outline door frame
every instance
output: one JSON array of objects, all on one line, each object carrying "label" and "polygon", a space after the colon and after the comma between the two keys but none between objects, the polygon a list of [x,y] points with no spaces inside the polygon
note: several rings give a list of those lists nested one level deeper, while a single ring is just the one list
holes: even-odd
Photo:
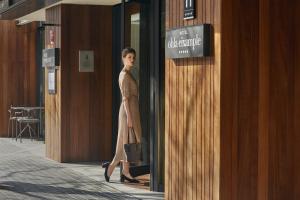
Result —
[{"label": "door frame", "polygon": [[150,128],[150,160],[150,175],[151,179],[150,184],[151,190],[156,191],[164,191],[164,184],[159,182],[159,175],[164,175],[164,172],[160,172],[161,166],[160,168],[159,164],[163,164],[163,160],[160,160],[160,154],[165,152],[159,152],[159,145],[161,134],[165,135],[164,134],[164,130],[162,130],[161,123],[164,122],[164,117],[160,116],[161,106],[161,92],[164,86],[161,82],[162,81],[160,77],[164,75],[164,70],[160,70],[160,68],[164,68],[164,56],[164,52],[161,52],[161,22],[161,8],[161,0],[152,0],[149,4],[150,11],[149,12],[149,21],[150,37],[149,52],[150,60],[149,58],[150,74]]},{"label": "door frame", "polygon": [[[161,82],[161,77],[164,76],[164,53],[160,52],[162,43],[161,38],[161,17],[161,9],[162,9],[160,0],[122,0],[121,5],[120,41],[121,45],[121,52],[125,45],[125,4],[129,2],[137,2],[141,4],[141,6],[147,6],[148,10],[149,36],[149,41],[147,46],[149,47],[149,57],[148,59],[150,87],[149,102],[150,106],[149,113],[149,126],[150,140],[150,190],[164,192],[164,183],[160,183],[158,175],[165,175],[160,169],[159,163],[162,164],[164,160],[160,160],[160,154],[165,152],[159,152],[159,145],[161,134],[165,135],[164,134],[164,130],[161,130],[161,123],[159,122],[164,122],[164,117],[160,116],[161,106],[161,102],[160,92],[164,86]],[[163,70],[159,69],[163,67]]]}]

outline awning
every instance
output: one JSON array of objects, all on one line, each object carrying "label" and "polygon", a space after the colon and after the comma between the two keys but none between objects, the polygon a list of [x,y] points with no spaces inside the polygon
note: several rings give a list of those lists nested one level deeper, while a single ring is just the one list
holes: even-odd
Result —
[{"label": "awning", "polygon": [[11,6],[7,9],[1,11],[0,14],[0,20],[9,20],[30,21],[45,21],[45,10],[50,7],[60,4],[72,4],[93,5],[115,5],[121,3],[121,0],[21,0]]}]

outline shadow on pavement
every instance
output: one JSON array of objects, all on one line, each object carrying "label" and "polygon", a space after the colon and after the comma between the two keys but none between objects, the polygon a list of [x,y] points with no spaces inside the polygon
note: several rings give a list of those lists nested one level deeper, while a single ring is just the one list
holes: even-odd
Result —
[{"label": "shadow on pavement", "polygon": [[[55,197],[59,195],[64,195],[66,198],[69,194],[71,198],[73,194],[74,195],[81,195],[83,199],[86,195],[87,199],[88,199],[97,197],[103,199],[116,199],[120,200],[125,199],[123,200],[132,199],[138,199],[131,196],[125,194],[121,192],[113,192],[101,191],[100,192],[92,191],[87,190],[73,187],[72,188],[68,187],[55,186],[53,185],[35,184],[23,182],[6,181],[8,182],[1,182],[0,185],[0,189],[3,190],[7,190],[16,193],[24,195],[29,197],[47,200],[52,198],[47,198],[48,194],[50,194]],[[101,186],[101,183],[99,183],[99,190],[100,190]],[[105,187],[104,184],[103,187]]]}]

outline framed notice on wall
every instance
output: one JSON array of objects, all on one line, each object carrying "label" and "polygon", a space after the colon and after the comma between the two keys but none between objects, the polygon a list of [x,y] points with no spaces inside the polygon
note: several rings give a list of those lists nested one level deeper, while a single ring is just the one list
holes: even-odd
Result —
[{"label": "framed notice on wall", "polygon": [[94,72],[94,51],[86,50],[80,50],[79,53],[79,72]]},{"label": "framed notice on wall", "polygon": [[53,68],[48,68],[48,93],[51,94],[56,94],[56,70]]}]

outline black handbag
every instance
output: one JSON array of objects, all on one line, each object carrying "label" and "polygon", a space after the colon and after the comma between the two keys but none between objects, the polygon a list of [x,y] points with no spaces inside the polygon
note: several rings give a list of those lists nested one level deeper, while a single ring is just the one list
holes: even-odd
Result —
[{"label": "black handbag", "polygon": [[127,157],[127,161],[130,162],[137,162],[142,161],[142,147],[141,143],[129,143],[129,138],[130,130],[131,130],[135,137],[136,139],[136,135],[133,128],[129,128],[128,139],[128,144],[124,144],[125,154],[126,152]]}]

